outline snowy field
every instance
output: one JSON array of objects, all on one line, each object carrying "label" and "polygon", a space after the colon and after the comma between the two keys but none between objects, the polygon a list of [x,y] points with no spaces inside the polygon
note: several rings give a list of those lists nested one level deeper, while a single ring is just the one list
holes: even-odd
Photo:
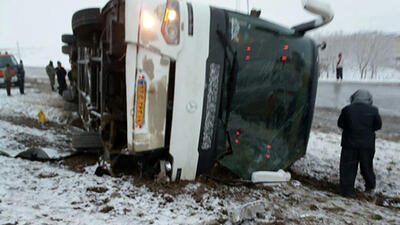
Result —
[{"label": "snowy field", "polygon": [[[273,186],[227,186],[203,178],[195,182],[172,183],[163,185],[130,176],[116,178],[94,176],[96,166],[93,162],[83,166],[83,171],[74,171],[62,161],[54,162],[34,162],[0,155],[0,224],[361,224],[400,224],[400,181],[400,143],[378,138],[374,164],[377,177],[377,192],[382,198],[370,198],[362,195],[354,198],[343,198],[334,191],[308,185],[300,179]],[[33,70],[27,85],[26,95],[19,95],[17,89],[13,88],[13,97],[7,97],[4,88],[0,89],[0,151],[13,156],[26,149],[36,147],[45,150],[52,158],[70,154],[70,137],[75,128],[67,124],[77,115],[69,112],[64,112],[62,99],[57,93],[51,92],[45,76],[38,74],[40,70]],[[338,185],[338,169],[340,154],[340,134],[324,132],[315,130],[311,133],[308,151],[305,157],[294,164],[292,171],[299,175],[325,183]],[[50,121],[43,130],[37,123],[37,112],[42,109]],[[358,191],[363,191],[363,182],[359,174],[356,184]]]},{"label": "snowy field", "polygon": [[[251,188],[223,186],[218,184],[190,183],[186,185],[176,185],[172,184],[167,187],[156,189],[137,184],[133,177],[114,178],[93,176],[95,167],[87,167],[85,173],[75,173],[56,165],[0,157],[0,177],[2,184],[0,188],[0,223],[23,224],[233,224],[237,223],[242,224],[359,224],[399,224],[398,210],[381,207],[366,201],[343,198],[329,192],[313,190],[296,181],[272,187],[255,187]],[[180,189],[174,191],[169,189]]]},{"label": "snowy field", "polygon": [[[345,66],[344,68],[343,75],[343,81],[369,82],[373,81],[374,82],[380,82],[387,83],[396,82],[400,82],[400,70],[398,69],[388,68],[380,69],[374,77],[371,77],[371,73],[367,73],[366,78],[362,79],[360,79],[360,73],[358,69],[351,66],[349,67]],[[329,81],[336,81],[336,71],[332,71],[330,70],[328,75],[325,71],[320,73],[320,80]]]},{"label": "snowy field", "polygon": [[63,102],[57,92],[50,92],[50,85],[47,76],[43,76],[44,68],[27,68],[27,79],[29,79],[25,86],[25,95],[20,95],[18,87],[13,87],[11,91],[12,96],[7,98],[6,91],[3,87],[0,91],[0,116],[20,116],[37,119],[37,115],[40,110],[44,112],[48,120],[59,123],[65,123],[72,116],[70,112],[65,112],[63,109]]}]

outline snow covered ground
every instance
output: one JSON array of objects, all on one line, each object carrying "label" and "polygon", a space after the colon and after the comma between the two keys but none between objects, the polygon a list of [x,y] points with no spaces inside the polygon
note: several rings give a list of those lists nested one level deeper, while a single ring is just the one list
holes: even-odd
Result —
[{"label": "snow covered ground", "polygon": [[[93,162],[83,166],[83,172],[73,170],[64,162],[34,162],[0,155],[0,224],[400,224],[399,208],[400,198],[400,183],[398,179],[400,175],[400,143],[378,139],[374,165],[377,176],[377,191],[388,198],[379,199],[364,197],[344,198],[334,192],[308,185],[297,180],[274,186],[228,186],[204,179],[194,182],[171,183],[163,185],[130,176],[116,178],[94,176],[96,166]],[[69,141],[73,128],[67,124],[75,115],[63,111],[61,98],[56,92],[50,92],[46,77],[41,75],[32,75],[28,81],[26,95],[19,95],[17,89],[13,89],[13,97],[5,97],[5,89],[0,89],[0,150],[14,156],[27,148],[36,147],[41,148],[53,157],[70,154]],[[313,131],[311,135],[307,155],[291,167],[294,172],[325,183],[337,184],[340,152],[340,134]],[[45,129],[40,128],[36,121],[39,109],[43,111],[50,120]],[[359,190],[363,190],[361,177],[359,175],[356,184]]]},{"label": "snow covered ground", "polygon": [[37,224],[233,224],[237,222],[244,224],[266,224],[270,223],[281,224],[400,224],[398,210],[381,207],[366,201],[343,198],[335,194],[311,189],[296,181],[272,187],[262,186],[250,188],[242,186],[238,187],[225,186],[213,183],[205,183],[197,182],[184,185],[171,184],[157,189],[148,187],[152,184],[142,185],[132,177],[115,178],[94,176],[94,167],[87,167],[85,172],[81,174],[67,170],[60,166],[46,163],[32,162],[19,159],[0,157],[0,181],[0,223]]},{"label": "snow covered ground", "polygon": [[42,75],[44,72],[44,68],[30,68],[27,72],[27,77],[30,81],[25,84],[25,95],[20,95],[18,87],[13,87],[11,91],[12,97],[7,97],[5,88],[0,89],[0,115],[5,116],[21,116],[36,119],[39,111],[42,110],[45,114],[48,120],[59,123],[63,123],[72,117],[72,113],[63,111],[63,102],[57,92],[49,92],[50,88],[48,78]]},{"label": "snow covered ground", "polygon": [[[12,156],[16,156],[20,152],[32,148],[41,148],[45,150],[50,157],[54,158],[70,154],[72,150],[69,145],[70,139],[68,135],[77,130],[67,126],[66,123],[76,117],[76,113],[63,111],[63,102],[60,96],[55,92],[50,92],[50,88],[47,77],[31,75],[40,70],[34,70],[28,70],[27,76],[28,80],[25,87],[25,95],[20,95],[18,87],[13,87],[11,91],[12,96],[8,98],[4,88],[0,89],[0,135],[1,151],[5,152]],[[37,121],[40,109],[44,112],[48,121],[48,124],[43,130]],[[60,129],[65,127],[69,129]]]}]

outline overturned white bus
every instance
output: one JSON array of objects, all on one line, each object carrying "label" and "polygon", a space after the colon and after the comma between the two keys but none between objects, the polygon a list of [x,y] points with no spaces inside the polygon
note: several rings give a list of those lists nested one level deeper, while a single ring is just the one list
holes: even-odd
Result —
[{"label": "overturned white bus", "polygon": [[73,35],[63,35],[62,39],[67,45],[63,46],[63,52],[69,54],[71,62],[74,66],[72,79],[75,84],[80,115],[87,130],[96,132],[102,139],[105,159],[109,161],[109,154],[117,152],[143,158],[144,162],[151,164],[161,162],[158,170],[174,180],[193,180],[198,174],[206,173],[214,163],[218,162],[242,178],[248,179],[254,171],[267,170],[272,171],[288,167],[305,154],[312,120],[317,84],[318,70],[317,65],[318,53],[315,43],[303,33],[327,23],[334,17],[329,7],[317,1],[305,1],[305,8],[319,15],[318,19],[289,29],[255,17],[194,2],[171,0],[112,0],[102,9],[85,9],[74,13],[72,21]]}]

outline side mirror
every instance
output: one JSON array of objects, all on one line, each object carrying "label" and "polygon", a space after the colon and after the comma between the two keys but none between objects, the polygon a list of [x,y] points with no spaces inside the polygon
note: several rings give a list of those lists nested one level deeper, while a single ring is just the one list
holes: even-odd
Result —
[{"label": "side mirror", "polygon": [[334,14],[329,4],[318,0],[303,0],[304,9],[314,14],[315,14],[319,15],[322,19],[322,21],[318,22],[321,24],[317,24],[315,25],[322,26],[332,21]]},{"label": "side mirror", "polygon": [[318,0],[303,0],[303,5],[305,10],[309,11],[311,13],[318,15],[318,18],[312,21],[297,25],[291,28],[295,30],[295,32],[299,34],[303,34],[308,31],[322,26],[331,22],[334,16],[333,10],[331,8],[329,4]]}]

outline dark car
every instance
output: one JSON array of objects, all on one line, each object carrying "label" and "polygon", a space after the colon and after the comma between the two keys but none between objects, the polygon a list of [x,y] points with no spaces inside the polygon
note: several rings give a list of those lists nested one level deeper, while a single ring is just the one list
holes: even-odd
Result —
[{"label": "dark car", "polygon": [[4,71],[6,67],[7,63],[8,64],[10,65],[12,77],[11,82],[16,85],[18,84],[17,71],[18,63],[14,56],[5,52],[7,53],[0,53],[0,85],[2,86],[5,84],[4,79]]}]

